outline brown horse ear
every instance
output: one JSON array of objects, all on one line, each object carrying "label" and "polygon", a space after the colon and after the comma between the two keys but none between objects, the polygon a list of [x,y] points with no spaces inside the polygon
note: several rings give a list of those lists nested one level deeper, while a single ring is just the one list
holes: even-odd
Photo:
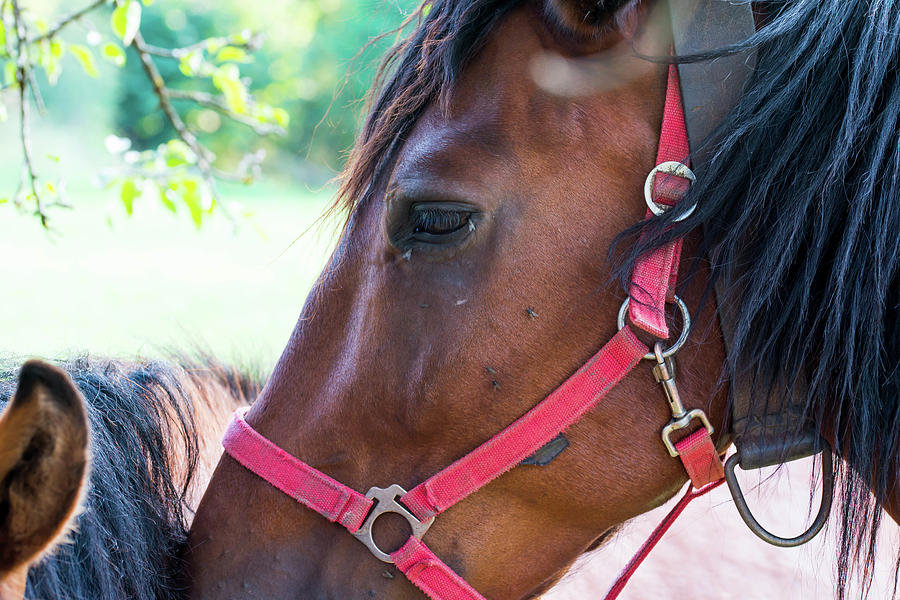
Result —
[{"label": "brown horse ear", "polygon": [[80,501],[87,477],[88,451],[88,423],[82,398],[70,378],[60,369],[39,361],[29,361],[22,367],[15,396],[0,416],[0,579],[30,563],[52,548],[70,527]]},{"label": "brown horse ear", "polygon": [[[547,0],[545,9],[563,26],[580,36],[591,37],[603,32],[613,19],[621,17],[622,8],[633,9],[639,4],[633,0]],[[612,25],[617,28],[622,24],[613,20]]]}]

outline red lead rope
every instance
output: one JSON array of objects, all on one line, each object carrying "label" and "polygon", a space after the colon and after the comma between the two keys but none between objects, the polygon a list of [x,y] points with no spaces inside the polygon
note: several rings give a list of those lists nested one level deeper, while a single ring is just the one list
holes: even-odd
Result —
[{"label": "red lead rope", "polygon": [[[519,463],[568,428],[592,408],[643,359],[650,350],[625,325],[590,360],[534,408],[485,443],[403,495],[399,501],[421,525],[473,493]],[[373,514],[374,501],[295,458],[255,431],[244,419],[245,409],[236,413],[222,441],[227,453],[242,465],[294,499],[357,536]],[[690,501],[722,483],[722,466],[707,429],[701,428],[674,445],[695,488],[686,494],[630,562],[606,597],[611,600],[617,596],[633,572]],[[680,240],[651,254],[636,265],[632,288],[631,317],[636,325],[666,337],[665,306],[677,275]],[[389,557],[407,578],[433,600],[485,600],[481,595],[436,556],[419,538],[413,536]],[[670,68],[658,162],[685,160],[688,148],[676,68]],[[672,177],[663,177],[658,183],[670,202],[658,198],[659,203],[670,204],[684,194],[684,187],[672,186]]]}]

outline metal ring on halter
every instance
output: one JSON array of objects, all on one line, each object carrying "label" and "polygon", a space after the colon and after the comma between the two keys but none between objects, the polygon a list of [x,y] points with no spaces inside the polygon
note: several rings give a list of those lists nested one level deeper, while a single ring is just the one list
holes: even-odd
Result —
[{"label": "metal ring on halter", "polygon": [[[667,358],[673,356],[684,344],[689,336],[691,324],[691,317],[687,305],[680,297],[676,295],[673,300],[681,312],[682,318],[682,329],[679,336],[673,345],[662,351],[662,357]],[[619,310],[617,317],[617,326],[620,331],[625,325],[625,319],[630,301],[630,297],[626,297]],[[647,360],[656,360],[656,355],[652,352],[645,354],[643,358]]]},{"label": "metal ring on halter", "polygon": [[379,548],[375,542],[372,533],[373,524],[380,515],[387,513],[395,513],[405,518],[411,527],[412,535],[420,540],[434,522],[434,516],[425,521],[420,521],[396,500],[407,493],[400,485],[394,484],[386,488],[373,487],[367,492],[366,497],[377,501],[358,530],[352,535],[361,541],[375,557],[385,562],[393,564],[393,560],[390,555]]},{"label": "metal ring on halter", "polygon": [[806,543],[815,537],[824,526],[829,516],[832,504],[834,480],[832,466],[832,455],[830,447],[826,444],[821,454],[822,468],[822,494],[820,508],[813,522],[805,532],[793,538],[784,538],[775,535],[767,530],[756,520],[747,504],[735,475],[735,467],[740,461],[740,454],[736,453],[729,458],[725,465],[725,479],[734,501],[736,507],[742,519],[752,532],[768,543],[778,547],[795,547]]},{"label": "metal ring on halter", "polygon": [[[652,213],[657,216],[661,215],[672,207],[658,204],[653,198],[653,192],[655,181],[655,176],[659,173],[676,176],[689,180],[692,184],[696,181],[696,177],[690,168],[678,161],[666,161],[654,167],[647,176],[644,187],[645,202]],[[694,202],[685,212],[675,219],[676,222],[683,220],[692,214],[697,206]]]}]

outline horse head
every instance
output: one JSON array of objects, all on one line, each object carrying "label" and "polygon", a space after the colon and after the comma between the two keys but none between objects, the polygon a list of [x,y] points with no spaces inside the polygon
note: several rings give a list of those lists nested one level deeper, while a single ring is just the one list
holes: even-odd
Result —
[{"label": "horse head", "polygon": [[89,459],[88,452],[89,438],[87,418],[81,395],[66,374],[57,368],[38,361],[29,361],[22,367],[16,393],[0,417],[0,600],[21,600],[25,594],[26,576],[31,565],[47,554],[66,537],[73,523],[86,488]]},{"label": "horse head", "polygon": [[[467,453],[525,413],[588,360],[614,334],[623,292],[605,256],[614,238],[645,216],[640,191],[657,152],[668,66],[639,58],[633,50],[664,57],[672,41],[666,18],[649,18],[653,2],[556,0],[549,2],[437,2],[406,44],[394,51],[392,70],[367,121],[342,191],[351,213],[334,255],[308,298],[293,335],[265,389],[245,419],[257,431],[289,453],[355,490],[398,484],[407,490]],[[530,597],[551,586],[579,555],[608,537],[619,524],[668,500],[687,480],[680,463],[668,456],[659,432],[671,416],[664,396],[646,366],[640,376],[629,377],[565,434],[569,446],[545,465],[516,468],[441,515],[428,532],[428,545],[481,593],[494,599]],[[225,455],[217,468],[196,516],[189,539],[190,584],[195,598],[283,598],[420,597],[419,592],[339,527],[302,507]],[[710,302],[695,318],[694,335],[680,354],[679,386],[689,408],[704,408],[715,425],[725,422],[725,394],[716,382],[725,356]],[[588,95],[562,96],[540,82],[549,57],[581,57],[590,55],[605,77]],[[391,514],[377,521],[374,541],[388,552],[409,536],[408,525]],[[690,306],[697,307],[704,288],[702,273],[681,293]]]}]

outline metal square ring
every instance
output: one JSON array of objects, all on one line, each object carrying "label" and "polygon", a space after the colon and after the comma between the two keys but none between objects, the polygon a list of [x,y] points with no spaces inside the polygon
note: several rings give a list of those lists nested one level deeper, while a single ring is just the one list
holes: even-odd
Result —
[{"label": "metal square ring", "polygon": [[372,535],[372,526],[379,516],[386,513],[395,513],[405,518],[410,526],[414,537],[421,539],[434,522],[434,517],[422,522],[396,500],[408,492],[398,484],[393,484],[387,488],[371,487],[365,497],[377,501],[358,530],[352,534],[366,546],[375,557],[385,562],[393,564],[393,560],[389,554],[381,550],[376,544]]}]

